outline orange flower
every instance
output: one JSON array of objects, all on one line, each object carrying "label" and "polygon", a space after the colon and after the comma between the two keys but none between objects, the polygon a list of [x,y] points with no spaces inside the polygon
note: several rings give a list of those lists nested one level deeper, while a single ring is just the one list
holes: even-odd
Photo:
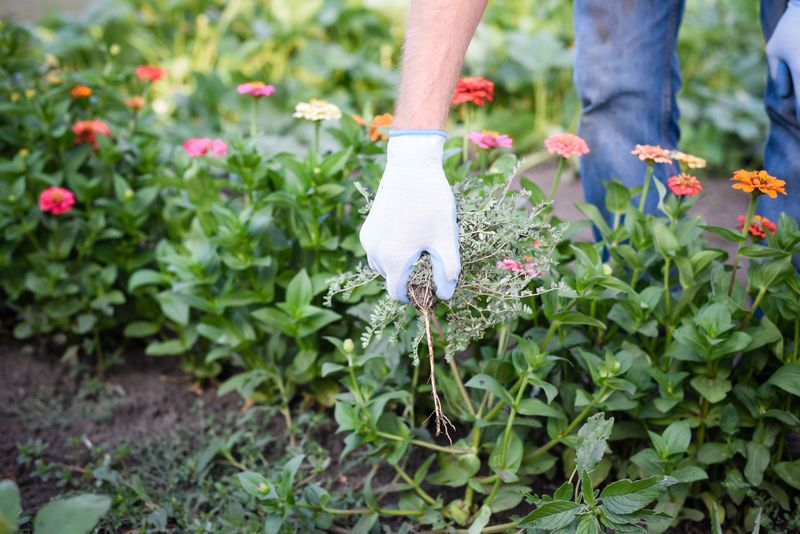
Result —
[{"label": "orange flower", "polygon": [[[754,215],[753,219],[750,224],[749,231],[750,234],[755,237],[762,238],[766,236],[766,231],[773,235],[776,233],[776,225],[768,219],[759,215]],[[737,223],[736,228],[741,231],[743,229],[746,219],[746,215],[739,215],[737,218]]]},{"label": "orange flower", "polygon": [[362,126],[363,126],[367,123],[366,122],[364,118],[357,114],[351,114],[351,118],[357,123]]},{"label": "orange flower", "polygon": [[166,76],[167,74],[167,70],[163,68],[157,66],[145,65],[139,65],[136,70],[136,74],[140,79],[144,79],[152,81],[156,81]]},{"label": "orange flower", "polygon": [[637,144],[631,154],[648,163],[648,164],[661,163],[667,164],[672,163],[672,158],[669,151],[659,146]]},{"label": "orange flower", "polygon": [[471,102],[479,106],[483,106],[486,100],[493,101],[494,83],[482,77],[466,77],[459,80],[455,89],[451,102],[455,105]]},{"label": "orange flower", "polygon": [[98,119],[84,120],[75,122],[72,127],[72,131],[74,135],[74,144],[89,144],[93,149],[98,149],[97,138],[98,134],[110,136],[111,132],[106,123]]},{"label": "orange flower", "polygon": [[128,98],[124,102],[125,106],[135,111],[139,110],[144,108],[146,104],[144,99],[140,96],[133,96]]},{"label": "orange flower", "polygon": [[787,196],[785,186],[786,182],[769,175],[765,170],[756,171],[740,170],[735,172],[731,181],[739,182],[732,185],[733,189],[739,189],[745,192],[750,193],[758,190],[758,194],[764,194],[773,199],[777,197],[777,192]]},{"label": "orange flower", "polygon": [[693,197],[703,190],[702,184],[700,182],[695,176],[684,173],[679,175],[673,176],[668,179],[668,188],[677,196],[688,196]]},{"label": "orange flower", "polygon": [[676,150],[672,150],[670,153],[671,157],[675,160],[691,169],[696,169],[705,168],[707,164],[706,160],[702,158]]},{"label": "orange flower", "polygon": [[80,98],[87,98],[92,95],[92,89],[85,85],[77,85],[70,90],[71,99],[76,100]]},{"label": "orange flower", "polygon": [[383,140],[387,139],[387,135],[380,129],[391,126],[393,119],[393,114],[388,113],[375,116],[370,122],[370,137],[373,142],[378,140],[379,138]]}]

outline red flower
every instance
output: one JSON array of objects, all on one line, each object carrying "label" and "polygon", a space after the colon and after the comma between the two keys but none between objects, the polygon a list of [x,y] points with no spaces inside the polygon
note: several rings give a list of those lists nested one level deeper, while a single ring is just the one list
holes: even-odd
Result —
[{"label": "red flower", "polygon": [[70,190],[56,186],[52,186],[41,192],[39,198],[39,209],[45,212],[49,211],[55,215],[71,211],[72,207],[76,201],[74,195]]},{"label": "red flower", "polygon": [[693,197],[703,190],[702,184],[700,182],[696,177],[682,172],[680,175],[673,176],[668,179],[668,188],[677,196],[688,196]]},{"label": "red flower", "polygon": [[111,132],[106,123],[98,119],[84,120],[75,122],[72,127],[72,131],[75,137],[74,144],[89,144],[92,148],[97,149],[97,134],[110,136]]},{"label": "red flower", "polygon": [[[749,233],[755,237],[762,238],[766,236],[766,231],[773,235],[776,233],[776,225],[768,219],[759,215],[754,215],[753,219],[750,224]],[[741,231],[743,228],[747,217],[743,215],[739,215],[737,218],[737,223],[736,227]]]},{"label": "red flower", "polygon": [[156,81],[166,76],[167,74],[167,70],[157,66],[145,65],[139,65],[136,70],[136,74],[138,78],[152,81]]},{"label": "red flower", "polygon": [[455,89],[451,102],[455,105],[471,102],[479,106],[483,106],[486,100],[493,101],[494,83],[482,77],[466,77],[459,80]]}]

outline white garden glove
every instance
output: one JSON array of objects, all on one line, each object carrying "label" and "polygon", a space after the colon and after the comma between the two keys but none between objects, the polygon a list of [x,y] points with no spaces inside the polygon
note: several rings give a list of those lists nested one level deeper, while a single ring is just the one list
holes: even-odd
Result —
[{"label": "white garden glove", "polygon": [[367,254],[369,266],[385,277],[387,290],[391,298],[408,303],[407,284],[414,264],[425,250],[431,256],[436,293],[439,298],[444,300],[452,298],[460,271],[459,243],[455,199],[442,167],[443,149],[446,138],[445,133],[435,130],[399,130],[390,132],[387,150],[387,164],[370,212],[360,232],[361,243]]},{"label": "white garden glove", "polygon": [[775,29],[767,44],[766,50],[769,67],[770,75],[776,82],[779,95],[783,97],[789,97],[794,93],[796,112],[800,122],[800,0],[790,0],[786,10]]}]

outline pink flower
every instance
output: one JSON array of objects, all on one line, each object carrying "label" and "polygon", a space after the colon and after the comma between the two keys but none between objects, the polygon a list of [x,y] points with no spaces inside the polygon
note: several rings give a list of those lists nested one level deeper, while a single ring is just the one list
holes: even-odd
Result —
[{"label": "pink flower", "polygon": [[39,204],[40,210],[47,212],[48,211],[56,215],[71,211],[72,207],[75,203],[75,199],[74,195],[70,190],[56,186],[52,186],[41,192],[39,198]]},{"label": "pink flower", "polygon": [[672,159],[671,152],[659,146],[637,144],[631,154],[651,165],[655,163],[662,163],[667,164],[672,163]]},{"label": "pink flower", "polygon": [[468,136],[469,140],[476,144],[481,148],[485,149],[498,148],[511,148],[513,141],[508,135],[502,135],[495,131],[484,130],[481,132],[470,132]]},{"label": "pink flower", "polygon": [[524,260],[524,266],[515,260],[508,258],[497,262],[497,267],[501,269],[520,274],[532,276],[538,276],[542,274],[536,267],[536,265],[531,257],[526,257]]},{"label": "pink flower", "polygon": [[88,144],[94,149],[98,149],[97,135],[111,136],[111,131],[107,124],[103,121],[99,119],[93,119],[89,120],[80,120],[75,122],[71,128],[74,135],[74,144]]},{"label": "pink flower", "polygon": [[187,140],[183,144],[184,150],[191,156],[195,157],[208,155],[219,156],[223,156],[227,154],[227,145],[222,139],[198,138],[192,138]]},{"label": "pink flower", "polygon": [[677,196],[688,196],[693,197],[703,191],[703,187],[699,180],[695,176],[684,173],[668,178],[668,188]]},{"label": "pink flower", "polygon": [[254,81],[238,85],[237,90],[238,94],[245,94],[257,97],[264,96],[270,96],[276,93],[276,89],[273,85],[258,81]]},{"label": "pink flower", "polygon": [[590,152],[589,146],[585,140],[578,136],[567,132],[561,132],[550,136],[544,141],[545,146],[549,153],[553,154],[557,154],[564,158],[568,158],[574,155],[582,156]]},{"label": "pink flower", "polygon": [[152,81],[156,81],[166,76],[167,74],[167,70],[163,68],[157,66],[145,65],[139,65],[136,70],[136,74],[138,78]]}]

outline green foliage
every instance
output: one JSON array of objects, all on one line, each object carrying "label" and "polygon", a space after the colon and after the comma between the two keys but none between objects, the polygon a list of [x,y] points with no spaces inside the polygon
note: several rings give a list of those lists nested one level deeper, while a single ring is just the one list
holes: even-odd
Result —
[{"label": "green foliage", "polygon": [[[93,531],[96,525],[108,511],[111,505],[111,499],[104,495],[83,494],[67,498],[56,498],[39,510],[35,517],[33,530],[33,534],[87,534]],[[14,482],[4,479],[0,484],[0,534],[14,534],[18,529],[18,518],[22,512],[19,490]]]}]

